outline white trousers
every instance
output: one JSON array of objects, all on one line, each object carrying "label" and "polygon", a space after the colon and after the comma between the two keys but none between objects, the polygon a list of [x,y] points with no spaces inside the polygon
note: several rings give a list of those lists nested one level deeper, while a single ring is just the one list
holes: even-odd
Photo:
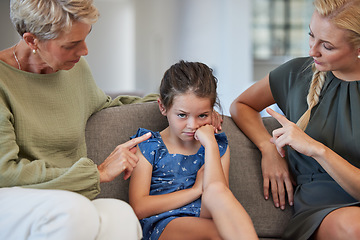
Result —
[{"label": "white trousers", "polygon": [[67,191],[57,190],[49,190],[29,189],[17,187],[13,188],[0,188],[0,240],[79,240],[109,240],[116,239],[137,240],[142,238],[142,232],[140,224],[132,208],[125,202],[115,199],[98,199],[91,201],[79,194]]}]

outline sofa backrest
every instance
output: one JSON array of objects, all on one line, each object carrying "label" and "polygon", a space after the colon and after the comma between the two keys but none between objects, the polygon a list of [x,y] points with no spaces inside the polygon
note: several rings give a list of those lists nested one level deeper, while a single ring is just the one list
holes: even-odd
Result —
[{"label": "sofa backrest", "polygon": [[[257,232],[260,237],[279,237],[291,215],[291,209],[289,206],[283,211],[274,207],[272,200],[265,201],[263,195],[261,168],[261,154],[257,148],[241,131],[234,123],[230,117],[225,116],[222,127],[228,138],[230,149],[231,158],[230,173],[230,188],[233,192],[235,196],[242,204],[249,214],[253,221]],[[128,141],[130,136],[134,135],[139,127],[145,128],[155,131],[160,131],[167,127],[167,122],[165,117],[161,115],[156,102],[151,103],[133,104],[105,109],[95,114],[89,119],[86,130],[86,137],[88,149],[88,157],[93,160],[96,164],[100,164],[115,148],[118,145]],[[101,198],[105,197],[116,198],[128,201],[128,188],[129,180],[123,181],[122,175],[111,182],[101,184],[101,194],[97,197]],[[271,131],[280,125],[272,118],[264,118],[264,123],[268,130]]]}]

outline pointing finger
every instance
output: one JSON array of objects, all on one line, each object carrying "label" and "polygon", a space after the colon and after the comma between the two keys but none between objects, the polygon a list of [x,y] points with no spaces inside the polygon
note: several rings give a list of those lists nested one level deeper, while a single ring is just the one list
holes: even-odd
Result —
[{"label": "pointing finger", "polygon": [[276,119],[282,126],[286,125],[289,121],[286,117],[270,108],[266,108],[266,112]]},{"label": "pointing finger", "polygon": [[149,132],[139,137],[135,138],[132,139],[122,144],[122,147],[126,147],[126,148],[130,149],[134,147],[138,144],[150,138],[151,134],[151,132]]}]

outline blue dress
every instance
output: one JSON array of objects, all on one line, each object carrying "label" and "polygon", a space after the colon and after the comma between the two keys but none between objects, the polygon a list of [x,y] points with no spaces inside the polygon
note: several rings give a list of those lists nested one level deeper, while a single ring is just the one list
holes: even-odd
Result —
[{"label": "blue dress", "polygon": [[[141,136],[150,131],[152,134],[151,138],[143,142],[138,145],[143,155],[153,167],[150,190],[150,195],[158,195],[165,194],[185,189],[191,188],[195,182],[197,173],[204,163],[204,156],[205,150],[202,145],[196,154],[192,155],[170,154],[167,149],[163,141],[159,132],[153,132],[146,129],[140,128],[136,135],[132,136],[132,138]],[[182,207],[168,211],[139,220],[142,226],[144,239],[149,239],[153,240],[158,239],[164,229],[169,222],[175,218],[189,216],[196,217],[200,217],[201,199],[200,198]],[[219,148],[220,156],[222,156],[226,151],[228,143],[225,133],[215,134],[215,135]]]}]

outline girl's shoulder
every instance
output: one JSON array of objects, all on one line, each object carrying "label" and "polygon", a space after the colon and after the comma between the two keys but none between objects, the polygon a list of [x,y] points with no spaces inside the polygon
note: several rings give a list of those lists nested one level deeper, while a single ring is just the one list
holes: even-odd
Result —
[{"label": "girl's shoulder", "polygon": [[152,131],[144,128],[139,128],[137,131],[137,133],[135,135],[131,136],[131,139],[142,136],[143,135],[149,132],[151,133],[151,137],[149,139],[142,142],[138,145],[151,145],[155,144],[157,145],[161,144],[162,146],[163,142],[161,136],[159,132]]},{"label": "girl's shoulder", "polygon": [[168,152],[159,132],[152,131],[144,128],[139,128],[136,134],[132,136],[131,135],[131,139],[142,136],[143,135],[149,132],[151,132],[151,137],[148,139],[138,144],[138,146],[141,151],[141,152],[146,159],[152,164],[154,164],[154,161],[160,157],[158,156],[162,156]]},{"label": "girl's shoulder", "polygon": [[222,156],[226,152],[228,145],[228,140],[226,134],[224,132],[220,132],[222,133],[215,134],[215,138],[218,144],[219,148],[220,156]]},{"label": "girl's shoulder", "polygon": [[152,135],[151,135],[150,139],[155,139],[160,137],[161,139],[160,134],[161,133],[157,132],[143,128],[139,128],[137,131],[137,133],[135,135],[131,136],[131,139],[142,136],[143,135],[149,132],[151,132]]}]

